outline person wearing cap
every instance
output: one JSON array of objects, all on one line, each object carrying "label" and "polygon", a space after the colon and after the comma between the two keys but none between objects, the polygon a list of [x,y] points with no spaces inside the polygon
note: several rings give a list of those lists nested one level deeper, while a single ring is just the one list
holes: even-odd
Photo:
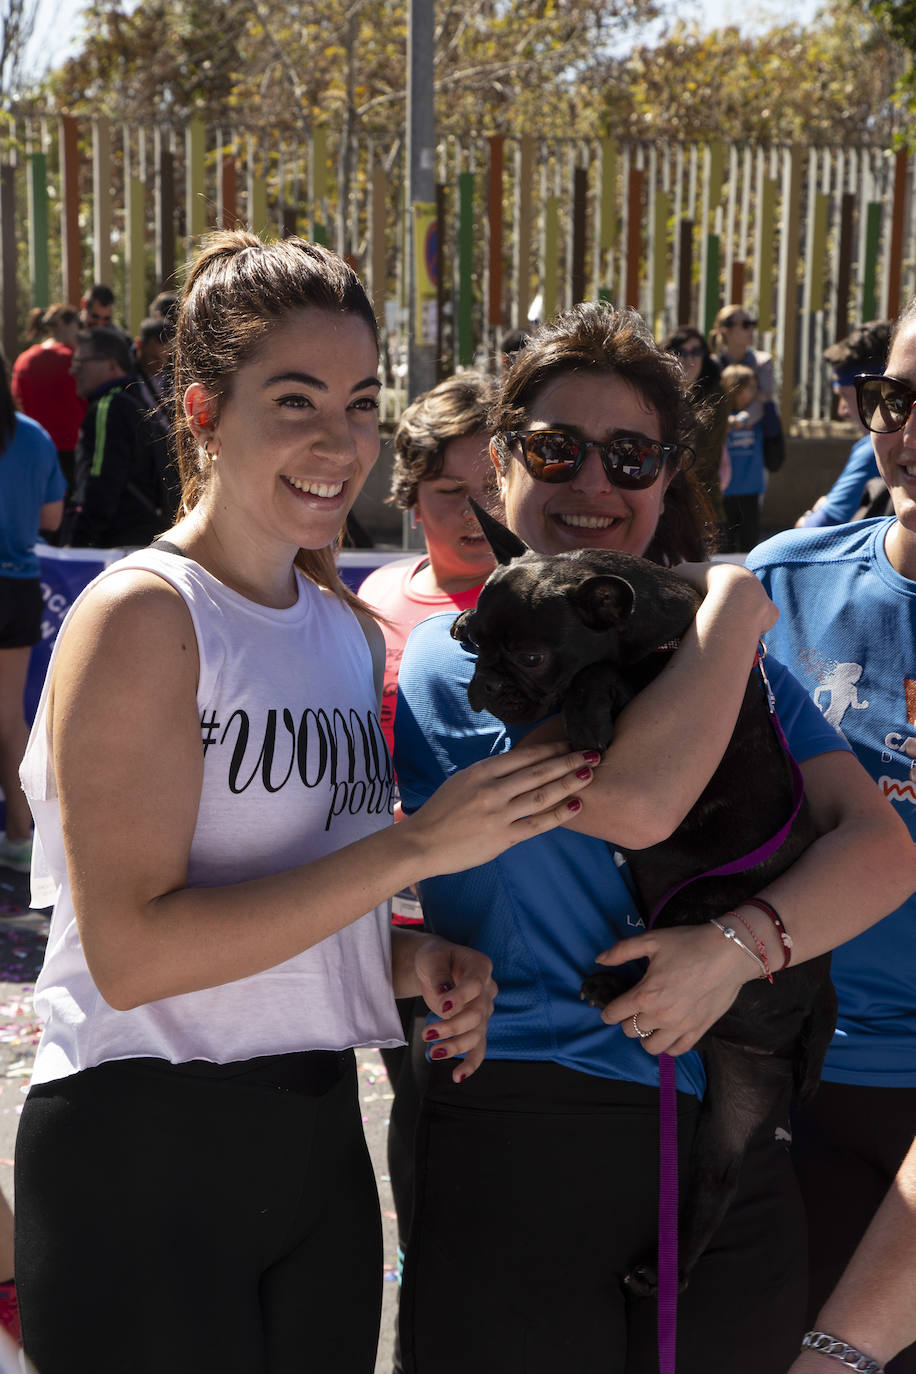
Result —
[{"label": "person wearing cap", "polygon": [[833,370],[833,385],[837,398],[837,416],[842,420],[849,420],[860,433],[842,470],[830,490],[796,521],[796,528],[829,526],[848,522],[853,519],[862,502],[867,485],[879,476],[870,435],[861,423],[856,403],[855,378],[859,373],[884,373],[892,324],[890,319],[863,324],[824,351],[824,360]]}]

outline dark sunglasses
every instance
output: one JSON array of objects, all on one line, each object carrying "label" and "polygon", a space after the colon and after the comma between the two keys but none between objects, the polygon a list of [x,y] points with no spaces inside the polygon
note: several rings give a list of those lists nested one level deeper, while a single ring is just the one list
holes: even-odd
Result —
[{"label": "dark sunglasses", "polygon": [[869,431],[877,433],[890,433],[898,431],[904,427],[916,402],[916,391],[904,382],[886,375],[858,374],[855,378],[857,405],[861,421]]},{"label": "dark sunglasses", "polygon": [[734,316],[722,322],[724,327],[733,328],[731,327],[740,326],[746,328],[755,328],[758,322],[755,318]]},{"label": "dark sunglasses", "polygon": [[597,450],[607,478],[614,486],[629,490],[647,489],[656,482],[666,464],[675,459],[678,465],[681,450],[677,444],[665,444],[642,437],[625,435],[619,436],[606,445],[579,439],[563,431],[541,430],[530,432],[513,431],[504,435],[508,444],[520,446],[522,463],[535,480],[551,484],[561,484],[571,481],[581,469],[590,450]]},{"label": "dark sunglasses", "polygon": [[682,358],[694,359],[704,357],[705,349],[699,344],[692,346],[682,346],[676,347],[671,350],[677,358]]}]

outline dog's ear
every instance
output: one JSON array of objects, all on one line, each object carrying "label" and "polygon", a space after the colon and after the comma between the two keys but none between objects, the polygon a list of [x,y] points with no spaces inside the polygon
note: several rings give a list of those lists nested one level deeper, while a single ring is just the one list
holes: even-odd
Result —
[{"label": "dog's ear", "polygon": [[450,632],[451,637],[459,641],[468,641],[468,625],[473,613],[473,609],[469,609],[462,612],[451,625]]},{"label": "dog's ear", "polygon": [[587,628],[599,631],[621,626],[635,608],[636,596],[633,586],[624,578],[609,573],[590,577],[570,591],[569,599]]},{"label": "dog's ear", "polygon": [[528,552],[528,546],[504,525],[493,517],[469,496],[469,503],[499,564],[504,565]]}]

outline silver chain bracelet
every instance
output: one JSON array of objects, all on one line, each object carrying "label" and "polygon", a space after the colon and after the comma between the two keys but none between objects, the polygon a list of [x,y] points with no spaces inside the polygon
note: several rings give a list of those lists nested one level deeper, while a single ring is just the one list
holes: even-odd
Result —
[{"label": "silver chain bracelet", "polygon": [[876,1360],[864,1354],[857,1348],[828,1333],[817,1330],[811,1330],[804,1335],[802,1342],[802,1350],[810,1349],[838,1360],[847,1368],[861,1374],[886,1374],[882,1365]]}]

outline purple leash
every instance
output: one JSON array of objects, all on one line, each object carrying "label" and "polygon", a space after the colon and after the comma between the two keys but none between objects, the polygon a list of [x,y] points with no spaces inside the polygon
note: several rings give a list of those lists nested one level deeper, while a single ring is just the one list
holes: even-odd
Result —
[{"label": "purple leash", "polygon": [[[658,1057],[660,1102],[659,1107],[659,1174],[658,1271],[658,1308],[657,1317],[659,1368],[660,1374],[675,1374],[676,1356],[678,1273],[678,1150],[675,1064],[672,1056],[662,1052]],[[653,928],[660,913],[672,898],[690,883],[706,877],[738,873],[754,867],[775,853],[785,840],[796,818],[804,793],[803,779],[776,713],[774,696],[763,665],[767,647],[761,643],[755,661],[766,695],[771,724],[789,760],[793,789],[790,817],[772,838],[743,857],[682,881],[667,892],[656,905],[648,921],[648,930]]]}]

